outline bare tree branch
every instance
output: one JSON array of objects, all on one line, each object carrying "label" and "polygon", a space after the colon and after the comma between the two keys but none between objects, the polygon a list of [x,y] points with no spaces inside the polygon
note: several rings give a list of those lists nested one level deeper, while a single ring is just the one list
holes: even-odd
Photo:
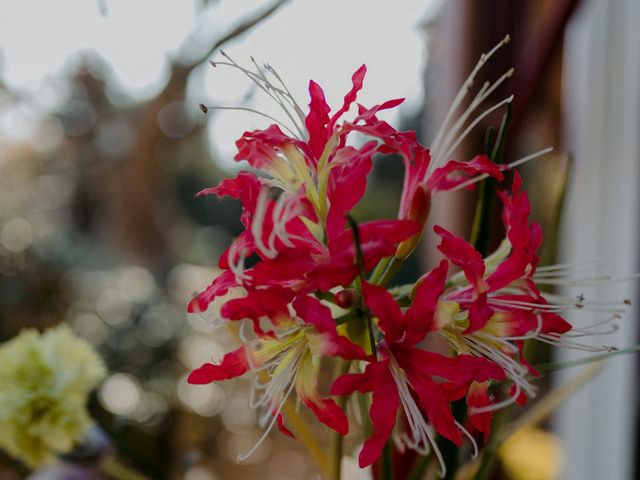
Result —
[{"label": "bare tree branch", "polygon": [[274,13],[290,0],[278,0],[264,11],[242,22],[234,29],[216,41],[214,43],[206,53],[196,60],[191,62],[184,67],[188,70],[191,70],[203,62],[217,50],[226,43],[240,36],[270,16]]}]

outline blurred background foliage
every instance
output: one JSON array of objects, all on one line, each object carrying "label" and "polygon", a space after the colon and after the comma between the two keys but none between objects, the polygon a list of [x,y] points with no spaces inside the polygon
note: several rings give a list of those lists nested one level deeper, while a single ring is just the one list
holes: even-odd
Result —
[{"label": "blurred background foliage", "polygon": [[[0,340],[10,339],[25,327],[45,328],[63,321],[98,348],[112,372],[91,401],[91,412],[127,462],[149,478],[194,480],[275,478],[279,480],[313,478],[316,469],[299,442],[274,434],[242,465],[235,464],[237,455],[249,449],[260,436],[255,414],[247,405],[249,381],[240,379],[203,387],[186,384],[187,371],[228,350],[233,332],[213,326],[207,315],[186,315],[185,303],[214,277],[217,257],[240,230],[239,204],[193,195],[227,175],[206,135],[207,116],[184,98],[192,70],[207,60],[212,49],[200,49],[172,62],[165,85],[155,97],[136,101],[118,86],[107,62],[92,53],[76,57],[56,83],[66,91],[66,102],[51,112],[38,107],[38,100],[0,82]],[[425,73],[425,108],[404,118],[402,127],[418,130],[426,142],[449,99],[448,91],[457,89],[477,56],[510,32],[515,45],[490,67],[489,75],[501,74],[514,64],[523,67],[506,89],[524,97],[524,104],[515,104],[509,160],[560,141],[560,39],[566,21],[553,16],[569,15],[576,2],[563,14],[554,2],[485,2],[457,1],[423,25],[433,60]],[[379,158],[366,197],[356,212],[360,219],[395,216],[401,187],[402,169],[396,158]],[[549,193],[549,176],[539,172],[564,169],[568,159],[554,155],[527,170],[536,208],[534,215],[547,231],[553,231],[567,174],[554,175],[556,193]],[[469,230],[473,201],[472,193],[434,209],[434,219],[462,233]],[[481,150],[486,128],[500,123],[500,115],[488,119],[458,154],[461,159]],[[27,470],[10,458],[0,456],[0,479],[22,478]],[[245,26],[230,26],[229,32],[238,36],[259,25],[262,14],[277,14],[280,1],[256,13]],[[23,130],[20,141],[3,138],[2,127]],[[418,273],[415,264],[402,277],[410,281]],[[100,1],[96,8],[109,15],[109,1]],[[528,74],[535,77],[536,90],[529,91]],[[426,247],[422,264],[434,262]],[[546,260],[553,258],[553,245],[547,244]],[[226,39],[222,37],[208,45],[216,47]],[[448,41],[463,30],[457,42]]]}]

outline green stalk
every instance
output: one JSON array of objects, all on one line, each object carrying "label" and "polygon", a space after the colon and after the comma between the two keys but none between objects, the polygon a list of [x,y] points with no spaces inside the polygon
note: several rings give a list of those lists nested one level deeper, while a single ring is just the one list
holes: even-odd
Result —
[{"label": "green stalk", "polygon": [[374,269],[369,280],[369,282],[373,284],[377,284],[387,268],[393,257],[386,257],[380,260]]},{"label": "green stalk", "polygon": [[381,468],[381,480],[393,480],[393,466],[392,449],[391,444],[389,439],[385,445],[383,450],[380,464]]},{"label": "green stalk", "polygon": [[427,456],[418,456],[412,468],[407,477],[407,480],[422,480],[426,472],[429,465],[429,461],[431,460],[431,456],[429,455]]},{"label": "green stalk", "polygon": [[[330,469],[331,469],[330,476],[331,480],[341,480],[341,465],[343,454],[343,436],[337,432],[333,432],[331,446]],[[336,373],[335,378],[347,373],[348,373],[351,363],[349,360],[340,359],[336,366]],[[341,396],[337,398],[337,403],[341,410],[345,410],[348,396]]]},{"label": "green stalk", "polygon": [[491,477],[490,476],[494,468],[497,458],[497,451],[502,442],[502,438],[501,431],[506,422],[510,408],[506,407],[496,412],[493,418],[490,438],[483,450],[481,457],[480,465],[473,480],[484,480]]},{"label": "green stalk", "polygon": [[395,275],[400,269],[402,265],[403,261],[393,256],[382,277],[378,280],[377,284],[383,286],[387,285],[388,283]]}]

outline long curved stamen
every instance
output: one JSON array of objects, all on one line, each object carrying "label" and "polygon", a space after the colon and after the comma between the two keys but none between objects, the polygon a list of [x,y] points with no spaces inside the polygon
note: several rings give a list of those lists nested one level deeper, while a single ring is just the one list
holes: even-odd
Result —
[{"label": "long curved stamen", "polygon": [[[474,334],[463,337],[465,344],[474,356],[484,357],[492,361],[501,367],[507,376],[515,385],[520,393],[523,389],[526,393],[530,397],[535,396],[535,387],[524,378],[528,373],[527,368],[519,363],[512,357],[494,346],[487,344],[480,338]],[[513,348],[516,347],[505,342]],[[514,400],[506,404],[512,404]]]},{"label": "long curved stamen", "polygon": [[[284,400],[273,413],[273,417],[269,425],[255,445],[247,452],[244,454],[238,455],[237,460],[239,462],[243,461],[253,454],[265,440],[277,421],[277,419],[280,414],[284,404]],[[285,396],[285,402],[295,385],[292,383],[287,392]]]},{"label": "long curved stamen", "polygon": [[422,455],[428,454],[432,448],[440,464],[440,474],[443,478],[446,474],[446,468],[443,457],[436,443],[432,428],[426,421],[414,399],[411,393],[405,376],[400,370],[393,359],[391,359],[390,368],[391,373],[397,388],[400,399],[411,434],[411,438],[404,434],[401,437],[407,446]]},{"label": "long curved stamen", "polygon": [[[508,164],[505,167],[506,170],[512,169],[519,165],[532,160],[540,157],[549,153],[553,151],[553,147],[547,147],[547,148],[540,150]],[[472,185],[489,177],[489,175],[485,173],[486,174],[477,175],[449,190],[446,192],[453,192],[461,190],[466,188]]]},{"label": "long curved stamen", "polygon": [[260,191],[258,198],[256,202],[256,207],[251,226],[251,232],[253,236],[256,247],[265,257],[272,259],[278,254],[277,250],[272,250],[264,243],[263,236],[263,229],[269,196],[269,189],[267,186],[263,186]]},{"label": "long curved stamen", "polygon": [[295,137],[296,133],[280,120],[270,115],[255,109],[247,107],[233,106],[206,105],[206,110],[217,110],[240,111],[245,111],[251,113],[253,113],[273,121],[284,129],[293,136]]},{"label": "long curved stamen", "polygon": [[434,163],[434,165],[442,164],[448,158],[475,127],[478,124],[487,116],[504,105],[511,103],[514,97],[515,96],[511,95],[493,106],[487,109],[477,116],[473,121],[453,143]]},{"label": "long curved stamen", "polygon": [[538,338],[539,341],[555,346],[588,352],[612,352],[617,350],[617,348],[605,345],[599,346],[594,346],[571,341],[563,339],[564,335],[546,334],[541,334]]},{"label": "long curved stamen", "polygon": [[458,421],[454,421],[456,425],[462,433],[469,439],[473,449],[473,451],[471,455],[472,459],[476,459],[478,457],[479,451],[477,443],[469,431],[462,426]]},{"label": "long curved stamen", "polygon": [[[306,139],[306,129],[304,126],[304,116],[301,115],[302,111],[288,89],[284,87],[284,90],[273,84],[260,68],[253,58],[251,59],[258,73],[254,72],[240,65],[222,50],[221,53],[229,62],[210,62],[214,67],[221,65],[232,67],[237,69],[247,76],[253,83],[276,103],[285,113],[294,126],[298,133],[298,136],[282,122],[275,120],[279,124],[284,126],[294,137],[299,136],[298,138],[302,140]],[[272,74],[279,83],[284,86],[282,79],[277,75],[272,67],[268,67],[267,71]],[[294,113],[292,114],[289,108],[293,108]]]},{"label": "long curved stamen", "polygon": [[[288,351],[282,352],[270,361],[265,366],[273,371],[268,375],[273,375],[269,381],[265,382],[264,386],[260,385],[253,390],[250,399],[250,407],[255,408],[261,407],[265,408],[265,412],[259,418],[258,422],[261,427],[267,426],[264,432],[256,444],[246,453],[238,456],[237,460],[242,461],[249,457],[261,445],[275,425],[285,403],[293,390],[295,386],[295,378],[302,359],[304,354],[304,349],[298,345]],[[263,392],[260,397],[256,399],[255,391],[262,390]],[[278,371],[278,367],[282,365],[285,361],[285,366],[282,370]],[[286,359],[287,356],[292,358]]]},{"label": "long curved stamen", "polygon": [[[441,144],[446,131],[449,130],[449,125],[455,113],[472,87],[476,76],[481,69],[486,63],[499,49],[511,41],[508,35],[487,53],[482,55],[456,95],[434,140],[432,147],[432,156],[437,157],[441,151]],[[430,167],[429,171],[434,170]]]},{"label": "long curved stamen", "polygon": [[493,412],[508,406],[516,402],[522,391],[520,386],[518,383],[514,383],[515,387],[513,394],[506,399],[500,402],[495,403],[482,407],[471,407],[468,412],[472,415],[483,413]]},{"label": "long curved stamen", "polygon": [[236,243],[232,243],[229,249],[228,258],[229,270],[234,274],[235,280],[238,284],[242,284],[246,281],[251,279],[251,276],[245,272],[245,253]]}]

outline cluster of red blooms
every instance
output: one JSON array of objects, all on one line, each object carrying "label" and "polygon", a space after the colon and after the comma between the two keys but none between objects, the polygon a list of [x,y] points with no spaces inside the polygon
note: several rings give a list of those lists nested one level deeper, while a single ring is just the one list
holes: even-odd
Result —
[{"label": "cluster of red blooms", "polygon": [[[349,432],[349,418],[331,396],[348,396],[356,392],[371,394],[369,414],[373,428],[358,457],[361,468],[375,462],[389,438],[422,454],[432,451],[440,458],[435,436],[440,435],[459,445],[467,438],[489,435],[491,412],[509,403],[526,401],[534,392],[529,380],[537,372],[523,357],[523,342],[531,337],[554,344],[573,327],[558,315],[566,305],[552,304],[539,290],[535,275],[542,236],[539,225],[529,220],[530,204],[515,170],[510,188],[499,191],[506,238],[500,247],[485,259],[469,242],[438,226],[433,229],[440,238],[438,249],[446,258],[406,289],[389,289],[385,286],[395,266],[407,258],[419,242],[428,216],[432,196],[441,192],[472,187],[474,181],[491,176],[504,186],[503,168],[483,154],[465,162],[446,159],[456,139],[441,137],[437,155],[419,143],[414,131],[399,131],[378,117],[379,112],[398,106],[403,100],[392,100],[370,108],[354,103],[367,69],[363,66],[352,76],[352,86],[339,109],[332,114],[320,86],[311,80],[309,111],[304,115],[283,84],[268,83],[263,73],[243,71],[285,108],[294,125],[291,130],[281,123],[241,135],[235,160],[248,162],[253,168],[200,193],[241,200],[243,232],[219,258],[220,275],[189,304],[189,312],[205,312],[215,302],[223,321],[250,323],[254,332],[242,335],[241,345],[217,362],[207,363],[190,373],[189,383],[204,384],[258,372],[251,404],[260,408],[267,433],[276,423],[283,433],[290,435],[282,409],[286,400],[296,398],[313,412],[318,420],[343,436]],[[349,214],[364,194],[374,155],[394,153],[403,160],[406,170],[398,217],[355,224]],[[337,356],[347,364],[346,373],[334,378],[327,393],[319,393],[318,382],[322,359]],[[467,417],[457,420],[452,413],[452,403],[466,398]],[[358,148],[347,141],[354,131],[370,139]],[[508,393],[496,400],[492,393],[498,381],[510,387]],[[356,106],[356,117],[349,122],[342,118]]]}]

